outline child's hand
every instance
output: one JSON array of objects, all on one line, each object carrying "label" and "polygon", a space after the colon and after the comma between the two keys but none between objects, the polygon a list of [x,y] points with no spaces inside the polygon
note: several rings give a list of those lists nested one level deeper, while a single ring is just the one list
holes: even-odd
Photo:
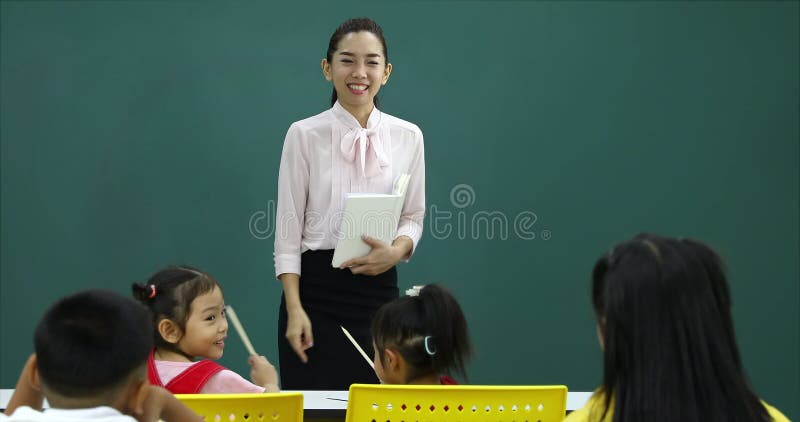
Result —
[{"label": "child's hand", "polygon": [[141,422],[149,422],[158,421],[173,422],[194,421],[201,422],[203,419],[181,402],[171,393],[163,388],[151,385],[146,385],[146,397],[138,410],[133,412],[137,420]]},{"label": "child's hand", "polygon": [[7,404],[5,411],[5,415],[11,415],[18,407],[27,406],[37,410],[42,410],[44,397],[39,385],[34,383],[36,367],[36,354],[30,355],[23,368],[13,393]]},{"label": "child's hand", "polygon": [[250,376],[252,381],[256,384],[265,388],[265,392],[279,392],[277,371],[273,365],[269,362],[265,356],[250,356],[247,363],[252,367]]}]

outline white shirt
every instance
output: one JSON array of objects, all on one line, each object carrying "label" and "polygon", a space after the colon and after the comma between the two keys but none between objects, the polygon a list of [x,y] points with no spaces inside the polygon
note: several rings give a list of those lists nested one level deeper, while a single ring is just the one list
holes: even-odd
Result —
[{"label": "white shirt", "polygon": [[337,102],[332,108],[315,116],[293,123],[286,134],[279,173],[274,255],[276,276],[285,273],[301,274],[301,254],[308,250],[335,249],[344,201],[347,193],[392,193],[394,183],[399,176],[407,172],[410,176],[396,237],[407,236],[413,241],[412,254],[421,237],[425,212],[425,177],[423,135],[416,125],[373,109],[368,119],[366,128],[362,128],[356,119]]},{"label": "white shirt", "polygon": [[62,409],[52,408],[46,409],[42,412],[33,409],[27,406],[23,406],[16,409],[10,417],[0,416],[0,420],[4,421],[15,422],[79,422],[83,421],[102,422],[138,422],[133,417],[126,415],[111,407],[104,406],[82,409]]}]

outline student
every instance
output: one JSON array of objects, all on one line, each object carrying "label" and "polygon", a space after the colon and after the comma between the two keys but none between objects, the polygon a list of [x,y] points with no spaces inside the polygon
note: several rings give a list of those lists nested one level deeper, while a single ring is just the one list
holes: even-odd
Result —
[{"label": "student", "polygon": [[[145,284],[132,284],[133,296],[151,310],[155,345],[148,359],[148,376],[152,384],[164,387],[175,394],[214,393],[249,393],[278,391],[276,370],[264,356],[251,356],[248,361],[252,368],[251,375],[252,383],[235,373],[208,359],[219,359],[223,354],[228,327],[222,290],[216,280],[204,272],[187,266],[178,266],[164,269],[156,273]],[[198,357],[207,359],[197,361]]]},{"label": "student", "polygon": [[[28,359],[6,409],[10,417],[0,416],[1,420],[18,421],[52,421],[73,422],[82,421],[115,422],[154,421],[161,419],[168,421],[198,421],[203,420],[164,389],[149,385],[146,376],[146,361],[153,344],[149,313],[144,307],[130,299],[109,291],[89,290],[65,297],[50,307],[37,326],[34,338],[35,354]],[[44,397],[49,401],[49,409],[41,410]]]},{"label": "student", "polygon": [[411,289],[408,295],[386,304],[379,309],[373,318],[371,330],[374,341],[374,359],[375,373],[383,384],[458,384],[450,375],[457,374],[466,377],[465,365],[470,358],[472,353],[467,324],[461,309],[454,297],[444,288],[436,284],[423,286],[420,290]]},{"label": "student", "polygon": [[616,246],[597,261],[593,271],[592,296],[600,345],[604,352],[604,381],[584,407],[570,414],[566,419],[570,422],[597,421],[785,421],[789,420],[777,410],[759,400],[749,384],[736,345],[731,312],[730,294],[722,262],[718,255],[706,245],[693,240],[669,238],[652,235],[640,235]]},{"label": "student", "polygon": [[[392,70],[382,28],[371,19],[349,19],[337,28],[330,39],[326,57],[321,63],[323,75],[333,86],[331,108],[315,116],[293,123],[286,134],[278,178],[277,222],[274,256],[276,275],[282,283],[283,293],[279,313],[278,338],[282,387],[289,389],[347,390],[352,382],[373,383],[378,380],[340,331],[340,325],[345,326],[359,343],[370,346],[369,321],[378,307],[398,297],[396,263],[410,258],[421,237],[425,208],[423,134],[416,125],[384,113],[378,109],[377,94],[388,81]],[[345,262],[337,269],[331,265],[347,193],[391,193],[395,181],[403,173],[410,177],[395,239],[389,244],[368,237],[363,239],[372,249],[368,255]]]}]

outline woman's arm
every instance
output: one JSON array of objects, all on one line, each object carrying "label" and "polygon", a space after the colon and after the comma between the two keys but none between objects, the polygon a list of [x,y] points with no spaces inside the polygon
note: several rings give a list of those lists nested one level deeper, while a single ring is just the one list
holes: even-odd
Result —
[{"label": "woman's arm", "polygon": [[304,363],[309,360],[304,351],[313,345],[313,335],[311,329],[311,323],[301,304],[299,293],[299,282],[301,265],[302,233],[305,220],[305,211],[309,181],[309,166],[303,140],[305,133],[294,123],[288,130],[284,143],[279,173],[277,213],[275,239],[275,265],[277,277],[282,282],[287,311],[287,329],[285,336],[298,356]]},{"label": "woman's arm", "polygon": [[309,193],[309,164],[307,157],[305,133],[294,123],[287,132],[284,143],[280,164],[278,179],[278,191],[276,212],[274,251],[275,273],[278,277],[285,273],[292,273],[299,276],[301,269],[302,235],[305,222],[305,214],[307,197]]},{"label": "woman's arm", "polygon": [[403,236],[407,238],[411,241],[411,247],[407,254],[401,258],[407,260],[411,257],[422,236],[423,230],[423,224],[426,210],[425,187],[425,168],[423,135],[421,131],[416,133],[414,144],[414,148],[408,153],[413,156],[408,171],[410,176],[402,212],[400,216],[395,242]]},{"label": "woman's arm", "polygon": [[299,275],[292,273],[285,273],[279,275],[283,288],[287,312],[287,326],[286,337],[291,346],[305,364],[308,360],[305,350],[313,346],[313,334],[310,320],[307,315],[302,306],[299,294]]}]

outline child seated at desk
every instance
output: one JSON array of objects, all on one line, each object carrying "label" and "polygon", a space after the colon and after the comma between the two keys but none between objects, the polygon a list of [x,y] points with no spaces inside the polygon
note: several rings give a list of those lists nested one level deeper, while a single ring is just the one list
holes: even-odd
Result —
[{"label": "child seated at desk", "polygon": [[[228,327],[222,290],[216,280],[206,273],[187,266],[165,268],[155,274],[145,283],[132,285],[134,297],[151,310],[155,332],[155,346],[148,361],[148,376],[152,384],[164,387],[175,394],[216,393],[246,393],[279,392],[277,371],[264,356],[251,356],[248,361],[252,368],[251,377],[254,383],[249,382],[239,375],[210,360],[222,358]],[[198,356],[207,359],[195,361]]]},{"label": "child seated at desk", "polygon": [[620,244],[596,261],[592,279],[592,300],[596,316],[599,343],[604,352],[604,381],[584,407],[572,413],[565,419],[569,422],[653,421],[789,421],[779,411],[759,400],[747,381],[736,344],[731,313],[730,294],[721,258],[707,246],[694,240],[661,237],[654,235],[641,235]]},{"label": "child seated at desk", "polygon": [[382,306],[373,317],[371,328],[374,345],[374,365],[377,376],[384,384],[458,384],[450,375],[458,374],[466,377],[465,365],[472,353],[467,324],[460,306],[450,292],[435,283],[418,289],[411,289],[406,296],[397,299]]},{"label": "child seated at desk", "polygon": [[[146,376],[146,361],[152,346],[152,329],[148,311],[133,300],[108,291],[89,290],[66,297],[55,303],[45,314],[37,326],[34,337],[35,353],[28,359],[6,409],[10,417],[0,416],[1,420],[37,422],[73,422],[82,421],[115,422],[155,421],[161,419],[172,422],[197,421],[202,419],[165,390],[149,385]],[[48,400],[49,408],[41,411],[44,397]]]}]

